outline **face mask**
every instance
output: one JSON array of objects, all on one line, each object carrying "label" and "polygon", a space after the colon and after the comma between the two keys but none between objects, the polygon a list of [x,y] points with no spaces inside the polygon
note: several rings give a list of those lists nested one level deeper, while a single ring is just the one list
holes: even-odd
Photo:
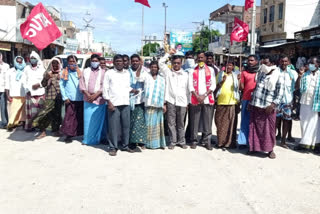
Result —
[{"label": "face mask", "polygon": [[193,68],[195,64],[195,60],[193,59],[187,59],[186,58],[185,65],[187,69],[192,68]]},{"label": "face mask", "polygon": [[25,66],[24,64],[20,64],[18,63],[15,65],[16,69],[21,70],[23,70]]},{"label": "face mask", "polygon": [[36,59],[30,59],[30,63],[33,65],[36,65],[38,62],[38,60]]},{"label": "face mask", "polygon": [[309,70],[311,71],[315,71],[317,69],[315,65],[316,64],[309,64]]},{"label": "face mask", "polygon": [[73,64],[69,65],[68,64],[68,68],[73,71],[76,70],[77,65]]},{"label": "face mask", "polygon": [[98,62],[91,62],[91,67],[95,69],[99,67],[100,63]]},{"label": "face mask", "polygon": [[199,65],[200,68],[203,68],[205,64],[204,62],[200,62]]}]

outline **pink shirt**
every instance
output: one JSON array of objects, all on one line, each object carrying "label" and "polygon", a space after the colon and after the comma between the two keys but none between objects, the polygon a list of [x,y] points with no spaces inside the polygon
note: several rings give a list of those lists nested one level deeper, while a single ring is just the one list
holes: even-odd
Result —
[{"label": "pink shirt", "polygon": [[[86,88],[85,79],[84,80],[84,75],[82,75],[79,83],[79,87],[81,91],[88,91],[89,94],[94,94],[94,91],[97,79],[98,79],[99,71],[100,70],[93,71],[92,69],[90,75],[90,76],[88,84],[88,88]],[[100,105],[105,104],[105,100],[103,99],[102,94],[97,98],[97,99],[93,101],[93,104]],[[105,72],[103,69],[101,73],[100,83],[100,87],[99,91],[102,92],[103,88],[103,83]],[[84,101],[88,102],[88,98],[85,93],[84,96]]]},{"label": "pink shirt", "polygon": [[242,100],[251,100],[251,96],[256,86],[256,84],[255,77],[256,73],[250,73],[246,71],[242,71],[244,72],[241,72],[241,83],[245,84],[244,85],[243,94]]}]

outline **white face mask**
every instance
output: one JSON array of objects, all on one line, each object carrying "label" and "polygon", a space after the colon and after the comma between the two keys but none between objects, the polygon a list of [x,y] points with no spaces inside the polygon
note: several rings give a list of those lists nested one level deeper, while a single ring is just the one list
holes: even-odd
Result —
[{"label": "white face mask", "polygon": [[274,70],[278,67],[275,65],[271,66],[267,66],[263,64],[262,66],[261,64],[261,72],[268,74],[269,73],[273,70]]},{"label": "white face mask", "polygon": [[186,69],[193,68],[195,65],[195,60],[193,59],[186,59],[185,61],[185,65]]}]

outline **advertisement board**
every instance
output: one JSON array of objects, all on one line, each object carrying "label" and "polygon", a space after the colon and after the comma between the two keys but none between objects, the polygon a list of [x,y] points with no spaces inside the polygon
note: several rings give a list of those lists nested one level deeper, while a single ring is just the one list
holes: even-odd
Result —
[{"label": "advertisement board", "polygon": [[193,33],[191,32],[170,32],[170,46],[171,48],[175,48],[178,51],[176,52],[180,52],[184,54],[187,52],[192,50],[193,48],[192,43],[193,37]]}]

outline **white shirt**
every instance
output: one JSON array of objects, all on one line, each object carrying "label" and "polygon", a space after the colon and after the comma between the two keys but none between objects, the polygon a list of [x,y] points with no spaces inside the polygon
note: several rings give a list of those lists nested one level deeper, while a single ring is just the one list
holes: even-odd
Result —
[{"label": "white shirt", "polygon": [[189,81],[189,77],[188,73],[181,69],[178,71],[171,71],[165,63],[169,56],[167,53],[164,57],[159,60],[160,73],[162,73],[165,78],[166,82],[165,101],[177,106],[183,107],[187,107],[190,98]]},{"label": "white shirt", "polygon": [[5,88],[6,76],[7,71],[10,69],[9,65],[6,63],[2,63],[4,64],[0,64],[0,92],[5,92]]},{"label": "white shirt", "polygon": [[320,73],[318,70],[317,73],[316,71],[314,76],[311,72],[311,74],[307,76],[307,89],[305,93],[302,93],[301,97],[300,104],[309,105],[313,105],[314,98],[315,92],[316,87],[319,73]]},{"label": "white shirt", "polygon": [[[199,69],[199,76],[198,91],[199,95],[203,95],[207,92],[206,79],[205,71],[205,67]],[[211,75],[211,84],[209,88],[212,92],[216,89],[216,79],[214,69],[211,67],[207,67],[210,69]],[[194,70],[189,73],[189,82],[190,92],[196,91],[195,90],[193,83],[194,81],[193,77],[193,74],[195,70]],[[208,96],[207,96],[204,101],[204,104],[210,104]],[[213,93],[212,94],[213,96]]]},{"label": "white shirt", "polygon": [[[45,70],[43,67],[36,67],[38,68],[34,70],[30,67],[32,66],[26,66],[26,67],[24,70],[26,77],[26,93],[29,92],[31,93],[31,96],[40,96],[45,94],[45,88],[43,88],[41,83],[43,79],[43,77]],[[36,84],[40,84],[40,86],[38,89],[34,90],[32,88],[33,84],[34,86]]]},{"label": "white shirt", "polygon": [[[291,68],[287,68],[287,69],[284,73],[283,71],[284,77],[284,95],[282,101],[282,103],[288,104],[292,102],[293,98],[293,92],[295,91],[292,91],[292,80],[287,70]],[[296,71],[295,70],[291,70],[292,76],[293,74],[294,82],[296,82],[298,75]]]},{"label": "white shirt", "polygon": [[130,92],[132,89],[130,86],[130,74],[128,70],[124,69],[121,71],[119,71],[114,68],[115,69],[108,70],[105,74],[103,85],[103,96],[105,99],[110,101],[114,106],[129,105],[129,96]]},{"label": "white shirt", "polygon": [[22,75],[20,80],[18,82],[16,79],[17,72],[15,68],[12,68],[7,71],[5,89],[8,90],[9,90],[9,95],[12,97],[25,97],[26,94],[25,89],[26,76],[24,72],[22,72]]},{"label": "white shirt", "polygon": [[[137,89],[139,92],[140,93],[135,96],[135,105],[138,105],[144,102],[144,98],[143,95],[142,90],[144,90],[144,88],[134,88]],[[141,71],[140,75],[144,75],[144,73],[148,73],[150,72],[149,69],[143,66],[141,70]],[[136,71],[131,70],[133,71],[132,72],[134,80],[136,80]]]}]

